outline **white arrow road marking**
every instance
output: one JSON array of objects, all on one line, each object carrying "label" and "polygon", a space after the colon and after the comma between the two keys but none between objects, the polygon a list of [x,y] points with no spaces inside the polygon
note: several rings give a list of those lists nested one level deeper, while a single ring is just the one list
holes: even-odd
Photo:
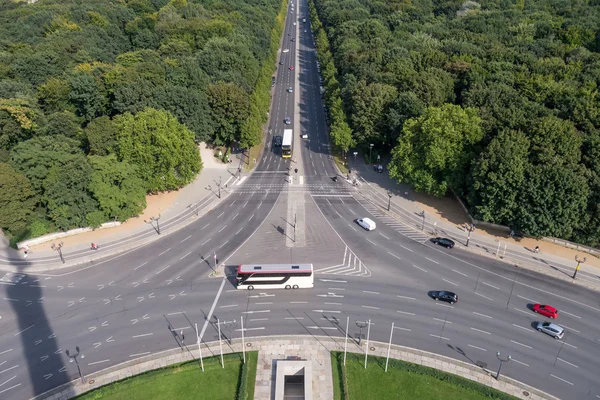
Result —
[{"label": "white arrow road marking", "polygon": [[114,285],[115,280],[114,282],[114,280],[108,283],[110,284],[107,285],[111,286]]},{"label": "white arrow road marking", "polygon": [[44,298],[45,297],[42,297],[37,300],[38,303],[42,303]]},{"label": "white arrow road marking", "polygon": [[40,361],[42,362],[48,359],[50,357],[47,355],[42,356],[40,357]]},{"label": "white arrow road marking", "polygon": [[97,347],[101,346],[102,343],[100,342],[95,342],[94,344],[93,342],[94,348],[99,348]]},{"label": "white arrow road marking", "polygon": [[36,340],[34,343],[34,345],[38,345],[43,341],[41,340]]},{"label": "white arrow road marking", "polygon": [[73,287],[74,283],[75,282],[73,282],[69,284],[68,287],[69,288],[73,288],[74,286]]},{"label": "white arrow road marking", "polygon": [[87,328],[90,330],[88,331],[92,332],[96,330],[97,329],[96,326],[92,326]]},{"label": "white arrow road marking", "polygon": [[68,304],[69,302],[68,307],[70,307],[72,306],[76,303],[73,301],[69,301]]},{"label": "white arrow road marking", "polygon": [[115,298],[115,300],[122,300],[121,297],[121,295],[117,295]]},{"label": "white arrow road marking", "polygon": [[113,336],[110,336],[110,337],[106,339],[106,342],[114,342]]},{"label": "white arrow road marking", "polygon": [[27,307],[33,304],[33,301],[27,300],[27,302],[26,307]]},{"label": "white arrow road marking", "polygon": [[98,289],[98,290],[102,290],[104,287],[104,285],[97,285]]},{"label": "white arrow road marking", "polygon": [[59,372],[66,372],[67,371],[67,367],[65,366],[64,368],[63,366],[60,370],[59,368]]},{"label": "white arrow road marking", "polygon": [[80,304],[81,302],[85,302],[85,297],[83,297],[79,299]]},{"label": "white arrow road marking", "polygon": [[52,333],[49,337],[48,335],[48,339],[51,339],[56,338],[56,333]]},{"label": "white arrow road marking", "polygon": [[145,319],[149,319],[149,314],[146,314],[141,318]]},{"label": "white arrow road marking", "polygon": [[143,280],[143,283],[146,284],[148,283],[148,278],[147,278]]},{"label": "white arrow road marking", "polygon": [[132,324],[136,324],[138,321],[138,319],[131,319],[130,322],[131,320]]},{"label": "white arrow road marking", "polygon": [[105,327],[109,325],[108,322],[109,321],[104,321],[101,325],[101,326]]},{"label": "white arrow road marking", "polygon": [[153,292],[149,294],[148,297],[149,298],[155,298],[154,292]]},{"label": "white arrow road marking", "polygon": [[178,294],[181,296],[185,296],[185,294],[186,296],[185,291],[182,291]]},{"label": "white arrow road marking", "polygon": [[44,377],[45,380],[51,379],[50,378],[54,375],[51,373],[47,374],[45,374]]},{"label": "white arrow road marking", "polygon": [[55,351],[54,354],[61,354],[63,352],[62,349],[59,349]]},{"label": "white arrow road marking", "polygon": [[177,296],[175,295],[169,295],[170,299],[171,300],[175,298]]},{"label": "white arrow road marking", "polygon": [[106,305],[110,303],[112,301],[109,299],[103,299],[104,303],[104,305]]}]

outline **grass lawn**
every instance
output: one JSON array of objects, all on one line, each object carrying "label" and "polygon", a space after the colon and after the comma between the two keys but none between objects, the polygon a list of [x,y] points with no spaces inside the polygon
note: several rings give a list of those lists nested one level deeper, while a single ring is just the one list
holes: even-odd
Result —
[{"label": "grass lawn", "polygon": [[[242,353],[224,355],[224,362],[225,368],[221,368],[219,356],[204,359],[204,373],[197,361],[180,364],[152,371],[105,386],[77,397],[77,399],[84,400],[100,399],[107,400],[146,400],[163,399],[167,400],[188,399],[214,399],[233,400],[237,398],[238,390],[242,368]],[[254,393],[254,385],[256,374],[257,352],[246,352],[246,359],[248,366],[248,399],[253,399]]]},{"label": "grass lawn", "polygon": [[[416,399],[437,400],[459,399],[464,400],[480,400],[493,398],[500,399],[515,399],[514,397],[461,377],[418,365],[391,359],[386,374],[385,369],[385,358],[373,357],[369,356],[367,369],[364,369],[364,355],[348,354],[345,369],[346,385],[343,384],[343,353],[332,353],[332,363],[334,390],[334,400],[341,400],[345,398],[350,400],[369,399],[387,400],[385,399],[412,400]],[[344,390],[348,396],[344,398]]]}]

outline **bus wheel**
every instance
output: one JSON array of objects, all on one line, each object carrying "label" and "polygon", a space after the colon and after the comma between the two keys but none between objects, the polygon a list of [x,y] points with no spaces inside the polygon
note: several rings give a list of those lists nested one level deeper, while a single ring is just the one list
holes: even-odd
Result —
[{"label": "bus wheel", "polygon": [[298,289],[299,288],[298,285],[293,285],[293,289]]},{"label": "bus wheel", "polygon": [[248,286],[248,290],[254,290],[254,286],[250,285]]},{"label": "bus wheel", "polygon": [[290,285],[286,285],[285,288],[287,290],[291,289],[291,286]]}]

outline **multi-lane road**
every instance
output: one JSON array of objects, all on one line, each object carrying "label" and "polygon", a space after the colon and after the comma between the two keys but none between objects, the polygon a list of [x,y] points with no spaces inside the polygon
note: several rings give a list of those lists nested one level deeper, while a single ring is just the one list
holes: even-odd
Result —
[{"label": "multi-lane road", "polygon": [[[183,345],[195,343],[194,327],[197,323],[204,342],[217,339],[216,321],[239,321],[224,328],[223,335],[240,336],[240,317],[244,317],[246,336],[293,334],[344,336],[347,319],[350,323],[349,334],[354,338],[367,333],[356,321],[371,321],[370,340],[388,341],[392,322],[396,327],[393,343],[419,348],[496,369],[496,352],[513,357],[502,373],[564,399],[600,398],[600,387],[595,377],[600,357],[600,307],[597,294],[542,275],[526,271],[457,249],[447,250],[431,245],[427,236],[387,216],[362,199],[344,179],[332,180],[336,170],[330,155],[307,5],[302,2],[290,10],[285,25],[270,116],[270,126],[255,173],[234,182],[220,205],[194,223],[147,246],[91,264],[44,274],[8,274],[0,282],[0,398],[27,399],[78,377],[77,365],[68,361],[80,352],[76,360],[84,374],[181,345],[181,331],[187,336]],[[226,274],[238,263],[312,262],[317,272],[314,290],[240,292],[226,279],[209,277],[215,267],[215,257]],[[557,321],[567,329],[564,340],[556,341],[533,329],[540,318],[529,309],[536,302],[549,303],[561,310]],[[272,145],[272,136],[283,133],[285,118],[290,117],[294,131],[294,157],[285,161]],[[428,297],[429,290],[450,289],[460,294],[457,305],[440,304]],[[368,215],[378,223],[376,231],[365,232],[352,221]]]}]

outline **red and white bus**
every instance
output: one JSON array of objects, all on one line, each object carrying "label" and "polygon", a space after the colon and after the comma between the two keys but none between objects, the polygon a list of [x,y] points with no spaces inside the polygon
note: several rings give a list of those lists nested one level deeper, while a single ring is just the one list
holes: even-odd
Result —
[{"label": "red and white bus", "polygon": [[257,289],[287,289],[310,288],[314,287],[314,273],[312,264],[264,264],[260,265],[252,264],[243,264],[238,266],[237,274],[236,278],[237,282],[237,289],[246,289],[250,290]]}]

